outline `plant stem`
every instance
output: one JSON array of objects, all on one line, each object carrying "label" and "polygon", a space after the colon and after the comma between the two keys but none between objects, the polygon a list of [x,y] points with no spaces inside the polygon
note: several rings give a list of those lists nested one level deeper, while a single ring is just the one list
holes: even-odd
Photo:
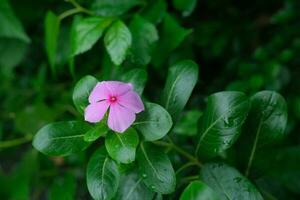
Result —
[{"label": "plant stem", "polygon": [[194,162],[189,162],[183,165],[178,169],[176,170],[176,174],[178,174],[185,169],[191,166],[198,165]]},{"label": "plant stem", "polygon": [[7,148],[17,146],[28,142],[32,140],[33,136],[31,135],[27,135],[24,137],[15,139],[6,141],[0,141],[0,148]]},{"label": "plant stem", "polygon": [[193,175],[195,176],[189,176],[182,179],[181,178],[181,182],[184,182],[182,183],[187,182],[188,182],[199,179],[199,176],[197,175]]},{"label": "plant stem", "polygon": [[67,17],[77,13],[85,13],[89,15],[93,15],[95,14],[91,11],[85,8],[80,5],[74,0],[65,0],[70,3],[75,7],[72,9],[68,10],[64,12],[60,15],[59,16],[60,21]]}]

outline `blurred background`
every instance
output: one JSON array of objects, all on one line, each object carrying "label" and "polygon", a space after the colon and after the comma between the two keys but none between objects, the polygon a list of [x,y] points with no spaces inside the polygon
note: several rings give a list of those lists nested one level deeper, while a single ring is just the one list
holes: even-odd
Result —
[{"label": "blurred background", "polygon": [[[42,1],[28,0],[0,0],[0,199],[18,200],[29,199],[57,199],[58,194],[63,199],[88,199],[89,197],[85,183],[85,170],[88,154],[84,153],[63,158],[49,158],[35,151],[30,142],[36,131],[48,122],[80,118],[72,103],[72,92],[76,81],[85,75],[90,74],[100,79],[112,79],[122,72],[139,66],[127,61],[119,68],[112,64],[104,49],[103,40],[99,40],[89,52],[77,56],[73,61],[70,57],[70,34],[74,16],[68,17],[62,20],[58,38],[57,56],[55,60],[55,71],[49,64],[45,48],[45,31],[44,24],[46,13],[50,10],[58,15],[73,7],[70,3],[60,0],[46,0]],[[187,107],[191,109],[203,110],[207,96],[217,91],[230,90],[242,91],[249,95],[261,90],[274,90],[282,94],[288,103],[289,119],[287,130],[288,136],[282,145],[295,146],[300,144],[300,27],[300,1],[294,0],[236,1],[232,0],[198,1],[193,11],[185,12],[180,11],[174,2],[157,0],[147,2],[131,9],[121,17],[127,24],[131,16],[136,13],[146,14],[154,6],[162,5],[156,12],[162,14],[169,13],[182,28],[192,31],[163,58],[155,51],[150,65],[140,66],[148,70],[148,80],[144,94],[147,99],[158,102],[157,96],[163,88],[168,67],[178,60],[186,58],[195,60],[200,65],[200,78]],[[283,186],[275,181],[270,185],[263,187],[272,187],[276,195],[273,199],[296,199],[300,191],[300,166],[292,165],[294,181]],[[164,35],[164,21],[158,19],[155,23],[158,30],[159,36]],[[84,7],[89,8],[93,0],[81,0],[77,2]],[[300,151],[293,158],[295,162],[300,161]],[[159,42],[164,42],[166,38],[160,37]]]}]

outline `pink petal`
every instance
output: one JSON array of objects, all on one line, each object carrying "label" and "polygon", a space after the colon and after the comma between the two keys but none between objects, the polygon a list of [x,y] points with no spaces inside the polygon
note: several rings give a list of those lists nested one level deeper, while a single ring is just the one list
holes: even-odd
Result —
[{"label": "pink petal", "polygon": [[109,95],[110,95],[110,91],[107,88],[105,84],[105,81],[103,81],[96,84],[96,85],[90,94],[89,98],[89,102],[91,103],[95,103],[102,100],[107,99],[108,99]]},{"label": "pink petal", "polygon": [[93,123],[99,122],[102,119],[106,112],[110,104],[106,101],[100,101],[102,102],[93,103],[89,105],[85,108],[85,121],[87,121]]},{"label": "pink petal", "polygon": [[131,110],[136,113],[138,113],[144,110],[144,106],[142,101],[138,94],[136,92],[130,91],[119,97],[118,98],[118,103],[123,106]]},{"label": "pink petal", "polygon": [[108,120],[108,125],[112,130],[117,132],[122,133],[128,128],[129,128],[131,124],[135,121],[135,113],[130,110],[116,103],[115,103],[110,106],[110,110]]},{"label": "pink petal", "polygon": [[105,81],[105,84],[107,88],[110,92],[110,95],[116,96],[120,96],[132,90],[133,88],[132,84],[128,83],[125,83],[117,81]]}]

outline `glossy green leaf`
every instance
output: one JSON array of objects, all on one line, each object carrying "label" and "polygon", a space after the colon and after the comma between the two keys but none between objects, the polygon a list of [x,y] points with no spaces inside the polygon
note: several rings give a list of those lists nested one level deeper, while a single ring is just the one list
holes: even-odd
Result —
[{"label": "glossy green leaf", "polygon": [[120,175],[117,164],[111,159],[109,157],[104,147],[100,147],[97,151],[96,150],[90,159],[87,168],[87,184],[89,192],[94,199],[101,200],[105,200],[112,199],[116,194],[119,184],[120,179]]},{"label": "glossy green leaf", "polygon": [[98,139],[99,137],[104,136],[106,135],[109,129],[108,128],[104,121],[102,119],[102,121],[98,123],[92,128],[88,131],[86,133],[84,136],[84,140],[88,142],[92,142]]},{"label": "glossy green leaf", "polygon": [[168,133],[172,126],[172,121],[171,117],[167,111],[164,108],[157,104],[151,103],[145,103],[145,109],[142,113],[138,114],[136,122],[134,124],[137,129],[143,136],[146,141],[154,141],[162,138]]},{"label": "glossy green leaf", "polygon": [[193,181],[186,187],[181,195],[180,200],[218,200],[220,199],[216,193],[215,191],[214,191],[208,186],[204,183],[200,181]]},{"label": "glossy green leaf", "polygon": [[69,121],[67,122],[57,122],[49,124],[40,129],[34,138],[33,142],[33,146],[38,150],[43,153],[47,155],[56,156],[65,156],[74,153],[82,151],[89,146],[90,143],[84,141],[83,138],[85,133],[89,130],[90,126],[84,122],[78,121]]},{"label": "glossy green leaf", "polygon": [[81,20],[77,23],[75,23],[75,29],[74,33],[71,38],[72,42],[72,54],[75,55],[86,52],[88,50],[92,48],[92,47],[101,37],[106,28],[111,24],[112,20],[112,19],[108,18],[96,17],[89,17]]},{"label": "glossy green leaf", "polygon": [[285,129],[287,122],[287,106],[285,101],[283,97],[279,94],[275,92],[271,91],[262,91],[257,93],[251,97],[251,104],[250,113],[245,125],[245,134],[242,135],[242,145],[248,155],[246,157],[247,161],[246,174],[248,175],[250,172],[251,166],[257,152],[257,150],[282,140],[285,135]]},{"label": "glossy green leaf", "polygon": [[132,38],[130,30],[127,27],[122,21],[118,20],[118,21],[114,22],[105,35],[104,39],[104,43],[108,53],[109,54],[112,61],[115,65],[119,65],[125,60],[127,52],[132,43]]},{"label": "glossy green leaf", "polygon": [[172,117],[173,121],[177,121],[179,115],[185,106],[190,97],[193,90],[197,82],[198,78],[198,65],[192,61],[188,60],[184,60],[186,61],[181,61],[172,66],[169,70],[166,83],[163,92],[162,100],[162,104],[170,114]]},{"label": "glossy green leaf", "polygon": [[126,12],[133,7],[143,3],[143,1],[141,0],[98,0],[94,0],[91,6],[91,10],[95,12],[97,15],[104,16],[117,16],[122,14]]},{"label": "glossy green leaf", "polygon": [[176,49],[184,40],[191,32],[191,31],[192,30],[181,27],[175,19],[169,15],[165,15],[163,23],[162,32],[160,35],[160,40],[159,38],[158,44],[155,51],[154,50],[153,59],[153,63],[156,67],[160,67],[167,59],[172,51]]},{"label": "glossy green leaf", "polygon": [[198,0],[173,0],[173,4],[176,9],[182,12],[182,14],[184,17],[188,16],[193,12],[196,7],[197,3]]},{"label": "glossy green leaf", "polygon": [[167,10],[167,4],[165,0],[153,0],[153,2],[152,4],[148,4],[146,8],[143,11],[142,16],[146,19],[155,24],[160,23],[166,14]]},{"label": "glossy green leaf", "polygon": [[148,76],[147,73],[144,69],[137,68],[129,71],[122,75],[121,80],[121,81],[129,83],[131,83],[133,86],[134,91],[138,93],[140,95],[142,95]]},{"label": "glossy green leaf", "polygon": [[115,200],[152,200],[154,195],[154,192],[153,192],[148,188],[146,186],[143,182],[143,178],[138,175],[135,171],[130,171],[132,172],[127,173],[121,177],[120,185],[117,194],[115,198]]},{"label": "glossy green leaf", "polygon": [[56,54],[58,41],[58,37],[60,29],[60,21],[58,17],[53,13],[54,12],[48,11],[46,15],[45,22],[45,40],[46,50],[48,58],[48,60],[50,64],[52,73],[55,74],[56,72],[55,64],[56,58]]},{"label": "glossy green leaf", "polygon": [[143,181],[147,187],[156,192],[163,194],[167,194],[172,193],[175,189],[176,183],[176,179],[174,170],[170,161],[168,157],[163,150],[149,143],[144,142],[140,144],[140,147],[137,154],[137,159],[139,167],[139,174],[143,177]]},{"label": "glossy green leaf", "polygon": [[138,135],[134,128],[129,128],[123,133],[109,132],[105,140],[105,145],[108,153],[112,158],[118,162],[127,164],[132,162],[135,160],[136,154],[136,149],[138,145],[139,141]]},{"label": "glossy green leaf", "polygon": [[70,174],[66,174],[65,176],[61,177],[56,177],[53,183],[50,188],[48,195],[48,199],[51,200],[71,200],[75,199],[76,189],[76,179],[74,175]]},{"label": "glossy green leaf", "polygon": [[222,163],[210,163],[203,166],[201,170],[200,175],[203,181],[210,187],[219,195],[221,200],[241,200],[239,199],[248,200],[263,200],[261,195],[253,184],[239,172],[234,168]]},{"label": "glossy green leaf", "polygon": [[248,114],[249,109],[250,105],[247,97],[244,93],[238,92],[229,92],[219,92],[212,95],[208,97],[208,101],[206,110],[203,116],[200,121],[199,138],[197,144],[196,153],[201,156],[208,157],[212,157],[225,150],[231,147],[235,142],[239,136],[241,132],[241,128]]},{"label": "glossy green leaf", "polygon": [[200,117],[201,117],[203,113],[197,110],[192,110],[187,112],[186,112],[175,126],[174,128],[174,132],[179,135],[188,136],[193,136],[197,134],[198,128],[198,121]]},{"label": "glossy green leaf", "polygon": [[90,93],[93,89],[97,83],[98,81],[95,77],[88,75],[81,78],[76,84],[73,93],[73,102],[77,110],[82,114],[84,113],[84,111],[85,107],[89,104],[88,100]]},{"label": "glossy green leaf", "polygon": [[131,60],[134,64],[143,66],[148,65],[151,60],[151,58],[154,47],[155,42],[158,40],[158,34],[155,26],[140,16],[136,14],[131,22],[129,27],[132,34],[132,38],[133,38],[131,50],[130,52]]}]

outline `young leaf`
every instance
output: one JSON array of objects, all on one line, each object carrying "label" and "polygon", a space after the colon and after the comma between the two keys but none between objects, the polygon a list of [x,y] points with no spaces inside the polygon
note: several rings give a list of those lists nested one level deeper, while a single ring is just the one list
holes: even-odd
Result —
[{"label": "young leaf", "polygon": [[93,89],[97,83],[98,81],[95,77],[88,75],[79,80],[76,84],[74,89],[72,99],[73,97],[73,102],[76,108],[79,112],[79,113],[83,114],[84,112],[85,107],[89,104],[88,101],[88,100],[90,93]]},{"label": "young leaf", "polygon": [[204,183],[200,181],[193,181],[186,187],[181,195],[180,200],[218,200],[220,199],[216,192],[214,191],[208,186]]},{"label": "young leaf", "polygon": [[120,185],[117,194],[115,198],[117,200],[151,200],[153,199],[154,193],[150,189],[146,187],[142,180],[143,178],[138,176],[138,174],[134,171],[130,171],[132,172],[128,173],[121,178]]},{"label": "young leaf", "polygon": [[133,69],[127,72],[121,77],[121,81],[133,84],[134,91],[138,93],[140,95],[142,95],[147,79],[148,78],[147,73],[144,69],[136,68],[137,69]]},{"label": "young leaf", "polygon": [[201,170],[200,175],[203,181],[215,191],[219,194],[221,200],[236,200],[240,199],[247,200],[263,200],[261,195],[253,184],[239,172],[235,169],[225,164],[219,163],[210,163],[203,166]]},{"label": "young leaf", "polygon": [[[287,122],[287,106],[285,101],[283,97],[279,94],[275,92],[271,91],[262,91],[257,93],[251,97],[251,106],[250,113],[245,125],[245,133],[242,137],[243,147],[248,154],[247,158],[248,162],[246,169],[246,175],[248,175],[257,150],[262,148],[266,146],[282,140],[285,135],[285,129]],[[247,136],[247,139],[244,138]]]},{"label": "young leaf", "polygon": [[140,16],[139,15],[135,15],[129,26],[132,36],[133,39],[131,51],[130,53],[132,62],[138,65],[144,66],[148,64],[151,60],[152,53],[155,42],[158,40],[158,34],[155,26]]},{"label": "young leaf", "polygon": [[187,102],[192,92],[192,91],[196,84],[198,79],[198,65],[192,61],[186,60],[177,63],[169,69],[167,80],[163,92],[162,101],[163,105],[170,114],[174,122],[178,119],[179,115],[183,109]]},{"label": "young leaf", "polygon": [[172,120],[170,115],[169,114],[164,108],[157,104],[151,103],[145,103],[145,111],[139,114],[138,114],[136,122],[134,124],[135,126],[138,130],[143,135],[145,140],[148,141],[154,141],[162,138],[168,133],[172,126]]},{"label": "young leaf", "polygon": [[180,120],[173,129],[176,134],[186,136],[193,136],[197,134],[198,122],[199,118],[201,117],[203,113],[197,110],[192,110],[185,113]]},{"label": "young leaf", "polygon": [[238,92],[229,92],[219,92],[209,96],[206,110],[203,116],[200,121],[199,139],[198,140],[196,150],[196,154],[206,157],[212,157],[225,150],[231,147],[240,135],[242,125],[247,116],[249,108],[249,103],[248,99],[244,93]]},{"label": "young leaf", "polygon": [[171,193],[175,190],[176,182],[176,178],[174,170],[170,161],[167,155],[160,149],[153,145],[149,143],[144,142],[140,144],[140,147],[137,154],[137,160],[138,162],[140,175],[143,177],[143,181],[147,187],[156,192],[163,194],[167,194]]},{"label": "young leaf", "polygon": [[46,50],[48,58],[51,68],[52,73],[55,74],[56,74],[55,62],[56,62],[56,55],[58,38],[60,27],[60,22],[59,18],[53,13],[54,12],[48,11],[46,15],[45,22],[45,40]]},{"label": "young leaf", "polygon": [[187,16],[188,16],[193,12],[196,7],[197,3],[197,0],[173,0],[173,4],[176,9],[182,12],[182,16],[186,17]]},{"label": "young leaf", "polygon": [[112,62],[116,65],[120,65],[125,59],[128,50],[131,45],[132,41],[132,38],[130,30],[127,27],[122,21],[118,20],[119,21],[114,22],[112,26],[110,27],[105,35],[104,40],[105,46],[109,55],[110,55]]},{"label": "young leaf", "polygon": [[47,155],[56,156],[64,156],[81,151],[88,147],[90,143],[84,141],[83,138],[85,133],[89,130],[90,126],[84,122],[78,121],[69,121],[67,122],[56,122],[45,126],[38,131],[34,138],[33,142],[33,146],[39,151]]},{"label": "young leaf", "polygon": [[126,12],[133,7],[143,3],[143,1],[141,0],[98,0],[94,0],[91,6],[91,10],[95,12],[97,15],[104,16],[117,16],[122,14]]},{"label": "young leaf", "polygon": [[112,20],[111,18],[93,17],[89,17],[81,20],[77,23],[75,23],[74,32],[71,39],[72,41],[72,55],[75,55],[86,52],[88,50],[97,42],[102,35],[105,29],[111,24]]},{"label": "young leaf", "polygon": [[117,164],[112,160],[109,157],[104,147],[101,147],[93,154],[88,163],[87,170],[87,183],[88,189],[90,193],[93,198],[99,200],[103,200],[112,199],[116,194],[119,184],[120,179],[120,175]]},{"label": "young leaf", "polygon": [[156,67],[160,67],[167,59],[170,53],[178,47],[191,32],[191,30],[189,29],[185,29],[179,25],[177,21],[172,17],[170,15],[166,15],[163,22],[163,27],[160,39],[159,38],[158,44],[156,48],[156,51],[154,51],[153,58],[153,63]]},{"label": "young leaf", "polygon": [[147,6],[143,11],[142,16],[146,19],[154,24],[157,24],[161,22],[165,15],[167,10],[167,4],[165,0],[154,0],[153,3],[147,5]]},{"label": "young leaf", "polygon": [[96,124],[95,127],[91,128],[84,136],[84,140],[88,142],[92,142],[96,140],[100,137],[106,135],[107,131],[108,133],[108,128],[104,121],[102,120],[101,122]]},{"label": "young leaf", "polygon": [[134,128],[129,128],[123,133],[122,134],[113,132],[109,132],[105,140],[105,145],[108,153],[112,158],[118,162],[127,164],[133,162],[135,159],[137,145],[138,147],[139,139],[137,133]]}]

